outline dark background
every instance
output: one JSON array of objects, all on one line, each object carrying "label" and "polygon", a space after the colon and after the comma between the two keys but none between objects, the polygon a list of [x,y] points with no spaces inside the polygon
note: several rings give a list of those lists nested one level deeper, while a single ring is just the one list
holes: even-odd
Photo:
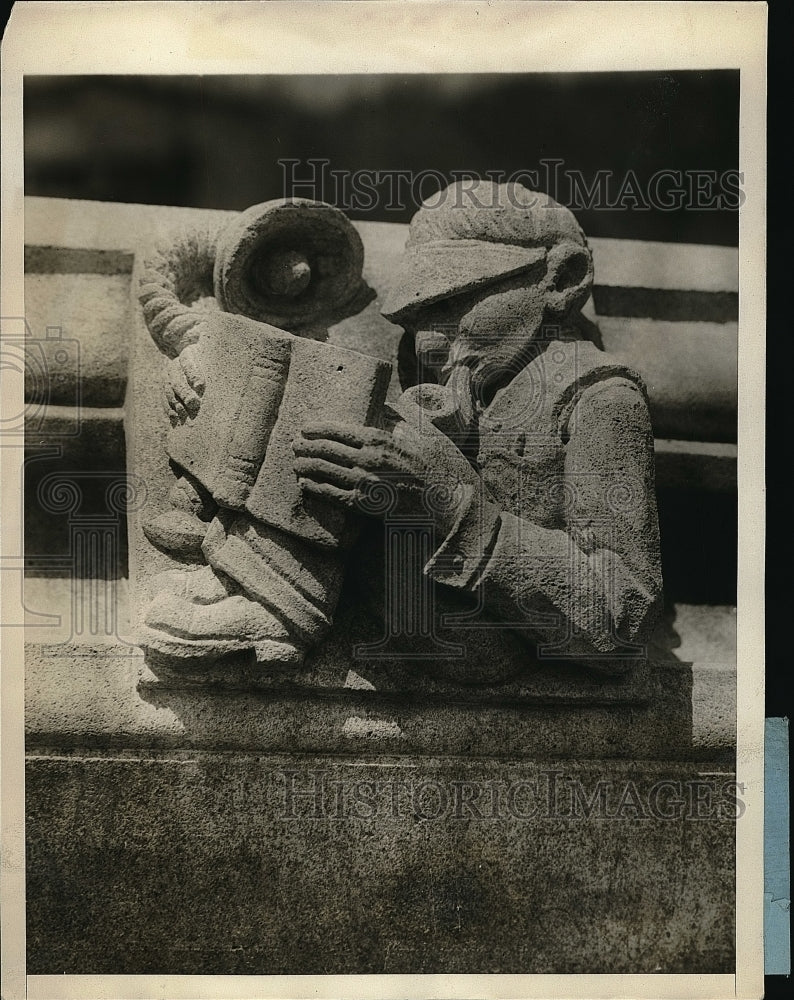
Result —
[{"label": "dark background", "polygon": [[[614,194],[627,170],[634,170],[642,185],[658,170],[738,170],[739,73],[735,71],[617,73],[436,75],[243,76],[95,76],[27,77],[25,87],[25,194],[240,210],[262,201],[287,195],[278,159],[327,159],[334,170],[438,170],[449,179],[451,170],[475,174],[539,169],[541,159],[562,159],[561,169],[580,170],[589,183],[600,169],[615,173]],[[584,210],[576,213],[589,236],[738,245],[737,210]],[[408,223],[416,204],[389,211],[381,201],[371,213],[349,212],[353,218]],[[558,191],[559,200],[568,200],[566,183]],[[421,192],[426,198],[434,188],[429,182]]]}]

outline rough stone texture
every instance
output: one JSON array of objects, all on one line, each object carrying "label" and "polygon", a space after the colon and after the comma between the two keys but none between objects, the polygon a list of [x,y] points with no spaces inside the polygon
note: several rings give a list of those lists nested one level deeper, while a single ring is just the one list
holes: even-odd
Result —
[{"label": "rough stone texture", "polygon": [[[65,470],[87,467],[122,470],[125,466],[122,432],[109,426],[122,420],[122,410],[104,409],[94,417],[90,408],[116,406],[122,401],[127,377],[126,357],[130,346],[129,277],[141,237],[160,236],[200,219],[216,225],[236,217],[231,213],[29,198],[26,202],[26,310],[34,342],[46,341],[47,327],[59,328],[66,340],[77,342],[78,350],[67,351],[65,367],[49,365],[66,380],[46,383],[47,407],[28,407],[31,428],[47,446],[64,447],[58,467]],[[701,438],[707,433],[721,442],[735,439],[735,327],[694,322],[665,323],[600,317],[603,344],[643,374],[649,386],[650,407],[656,433],[701,439],[684,443],[657,440],[656,482],[658,488],[732,490],[735,482],[735,448],[717,449]],[[675,246],[624,241],[590,240],[595,256],[596,286],[627,287],[647,296],[643,312],[653,315],[653,287],[670,290],[692,287],[705,294],[736,291],[736,252],[727,248]],[[40,478],[33,463],[25,492],[29,553],[57,562],[69,552],[69,523],[65,514],[44,515],[35,493]],[[407,227],[381,223],[357,223],[365,245],[365,280],[387,293],[394,280],[394,264],[402,248]],[[381,317],[378,302],[373,302],[359,314],[333,328],[332,341],[352,350],[367,351],[377,342],[384,360],[394,361],[401,330]],[[720,537],[731,532],[730,524],[710,534],[708,528],[726,520],[713,510],[698,537],[702,547],[698,565],[710,566],[720,562]],[[667,492],[660,507],[666,529],[661,545],[686,531],[687,516],[669,508]],[[67,406],[74,406],[79,388],[84,443],[61,434]],[[673,541],[664,557],[667,583],[675,590],[692,577],[692,566],[683,574],[671,564],[680,561]],[[101,510],[105,485],[83,479],[79,487],[85,495],[94,491],[90,509]],[[731,600],[728,591],[710,597],[707,580],[699,590],[678,595],[690,599]],[[393,402],[399,395],[396,364],[388,396]],[[679,370],[676,359],[685,355],[689,361]],[[122,551],[120,572],[126,573],[126,558]],[[76,415],[68,421],[79,429]],[[51,347],[33,348],[51,354]]]},{"label": "rough stone texture", "polygon": [[328,548],[336,548],[348,534],[342,510],[305,500],[293,472],[292,440],[306,421],[320,415],[369,423],[379,417],[391,372],[387,363],[331,345],[295,338],[273,327],[220,313],[204,320],[194,356],[207,382],[196,417],[174,421],[166,443],[170,458],[201,482],[217,502],[230,509],[246,510],[263,522]]},{"label": "rough stone texture", "polygon": [[[73,469],[94,465],[99,468],[121,470],[125,469],[124,409],[82,406],[79,411],[72,407],[50,405],[28,429],[28,446],[32,457],[39,447],[60,449],[58,460]],[[729,443],[657,439],[654,443],[657,488],[664,489],[714,491],[730,493],[736,490],[736,446]],[[26,487],[26,515],[32,522],[41,519],[41,510],[35,491],[36,478],[34,474]],[[46,531],[50,533],[57,531],[57,525],[49,518]],[[30,539],[33,552],[37,550],[38,530],[35,537]],[[394,400],[398,394],[391,380],[390,395]],[[55,551],[62,549],[63,542],[55,543]],[[83,489],[93,488],[91,483],[83,482]],[[671,533],[673,540],[677,533],[674,529]],[[352,338],[346,338],[348,343],[355,343]],[[666,539],[662,536],[663,550]]]},{"label": "rough stone texture", "polygon": [[[191,232],[143,257],[137,285],[146,327],[162,352],[179,357],[167,370],[171,426],[165,446],[183,493],[194,482],[194,507],[181,513],[188,544],[172,553],[178,559],[199,554],[218,572],[234,579],[246,593],[230,595],[208,569],[208,585],[217,589],[211,600],[203,584],[201,598],[180,595],[171,582],[144,590],[152,545],[179,539],[179,532],[148,526],[149,513],[140,521],[146,535],[133,584],[137,600],[151,603],[141,611],[140,643],[160,659],[213,658],[248,647],[263,665],[299,661],[326,631],[334,612],[341,579],[340,557],[316,551],[348,548],[358,528],[349,513],[321,498],[305,497],[293,468],[292,440],[307,420],[321,416],[372,424],[380,418],[391,367],[374,358],[325,343],[328,323],[359,309],[375,295],[360,276],[364,250],[359,236],[342,212],[320,203],[268,203],[254,207],[219,232]],[[313,278],[293,284],[286,294],[273,292],[273,264],[284,265],[285,246],[310,269]],[[201,512],[200,487],[207,492],[205,523],[217,513],[199,550],[201,521],[192,539],[185,513]],[[218,305],[256,318],[190,308],[196,298],[214,290]],[[162,391],[158,380],[155,388],[144,385],[136,405],[156,409],[154,396]],[[288,323],[293,333],[270,326],[265,319]],[[142,467],[157,474],[163,467],[163,460]]]},{"label": "rough stone texture", "polygon": [[[198,216],[221,223],[238,217],[239,213],[229,211],[32,197],[25,198],[26,215],[26,242],[34,247],[79,250],[112,251],[118,254],[135,252],[142,234],[171,231],[193,223]],[[650,301],[654,290],[691,290],[714,294],[738,292],[738,255],[735,248],[706,245],[674,244],[675,253],[670,253],[670,244],[651,241],[619,240],[593,238],[589,241],[596,262],[595,277],[597,286],[644,289]],[[361,231],[376,234],[376,240],[392,260],[404,247],[407,227],[402,224],[375,222],[356,225]],[[365,238],[365,257],[370,254]]]},{"label": "rough stone texture", "polygon": [[[39,576],[27,575],[22,582],[20,593],[25,612],[25,643],[31,647],[38,645],[55,646],[62,644],[72,644],[76,655],[84,666],[88,660],[80,654],[81,644],[87,643],[91,655],[95,654],[94,644],[133,642],[128,619],[128,591],[126,578],[109,581],[108,597],[96,602],[97,617],[94,632],[87,628],[79,633],[74,630],[74,619],[79,619],[94,591],[91,581],[75,579],[70,576]],[[63,672],[60,677],[53,672],[49,674],[53,687],[40,687],[38,696],[28,703],[29,722],[48,704],[58,700],[57,687],[64,687]],[[75,684],[80,685],[77,671],[72,671],[67,675],[75,678]],[[35,673],[38,658],[34,655],[31,664]],[[99,668],[112,674],[113,662],[108,668]],[[108,581],[94,581],[102,586]],[[83,621],[89,617],[83,613]]]},{"label": "rough stone texture", "polygon": [[[175,218],[181,221],[197,217],[188,210],[166,210],[136,206],[85,205],[81,206],[53,201],[31,199],[28,230],[32,239],[57,231],[64,247],[30,246],[27,252],[27,264],[34,278],[59,278],[58,270],[78,278],[85,270],[126,280],[133,258],[132,250],[117,249],[126,243],[131,249],[135,240],[124,236],[135,228],[166,235]],[[627,254],[619,253],[609,242],[593,241],[597,258],[597,276],[602,283],[641,287],[651,273],[659,287],[676,290],[687,280],[703,292],[730,290],[731,252],[717,248],[695,248],[686,267],[678,267],[676,261],[685,262],[687,247],[673,258],[663,253],[664,247],[631,246]],[[668,475],[679,488],[695,485],[713,465],[716,485],[730,486],[730,476],[723,472],[722,452],[712,454],[715,446],[697,445],[706,459],[689,460],[690,450],[685,451],[686,470],[680,476],[678,459],[669,464],[663,459],[687,448],[684,444],[657,441],[658,481],[665,482]],[[331,338],[347,347],[360,350],[374,340],[383,345],[383,356],[394,358],[399,331],[380,316],[375,301],[360,314],[334,328]],[[367,251],[364,275],[371,284],[380,280],[384,291],[388,291],[391,273],[390,265],[404,238],[404,229],[384,224],[362,225]],[[47,540],[40,547],[51,572],[68,572],[67,562],[73,565],[68,516],[53,515],[44,519],[37,500],[29,505],[29,525],[46,519],[46,533],[36,532],[37,538]],[[118,432],[91,434],[90,455],[102,469],[124,466]],[[44,416],[42,442],[50,443],[59,438],[67,412],[52,409]],[[95,415],[103,427],[118,421],[121,411],[104,411]],[[231,213],[198,213],[218,220],[233,218]],[[92,478],[80,483],[83,491],[97,485]],[[37,481],[29,476],[28,495],[32,496]],[[393,399],[398,394],[393,378],[391,393]],[[87,448],[82,450],[78,461],[83,462]],[[79,232],[90,219],[89,231]],[[711,563],[705,552],[701,561]],[[76,442],[68,436],[69,447]],[[683,659],[699,658],[682,654]],[[724,458],[730,466],[730,454]],[[694,270],[695,255],[699,264]]]},{"label": "rough stone texture", "polygon": [[[63,621],[53,629],[38,620],[27,655],[29,969],[30,973],[595,972],[732,972],[734,867],[730,764],[735,738],[735,642],[730,609],[677,609],[654,637],[652,673],[599,683],[579,673],[535,671],[528,684],[468,690],[441,677],[412,674],[391,661],[357,661],[341,672],[330,646],[300,675],[281,675],[244,692],[146,673],[139,655],[113,639],[129,635],[123,624],[74,631],[74,598],[65,599],[59,581],[38,581],[26,594],[29,609],[58,611]],[[597,289],[635,316],[676,317],[675,327],[655,329],[674,337],[703,328],[677,319],[728,320],[735,290],[735,252],[714,248],[665,248],[594,241]],[[230,219],[234,215],[125,205],[86,205],[33,199],[27,219],[41,274],[58,259],[62,273],[126,274],[143,238],[162,239],[185,221]],[[616,818],[589,816],[479,819],[469,796],[518,779],[533,781],[556,767],[598,800],[598,780],[608,780],[610,795],[634,780],[641,807],[625,798]],[[298,768],[299,789],[310,788],[309,769],[345,786],[410,776],[425,796],[398,811],[359,816],[351,794],[322,806],[324,818],[286,819],[283,769]],[[136,546],[141,543],[140,518],[167,505],[166,424],[141,394],[128,409],[134,468],[151,470],[130,521]],[[384,320],[376,302],[331,330],[330,343],[394,361],[401,330]],[[405,227],[359,224],[366,250],[365,279],[383,294],[390,289]],[[721,459],[698,444],[686,449],[683,475],[671,457],[667,474],[682,493],[681,523],[691,520],[687,487],[715,475],[720,490],[730,486]],[[649,788],[667,777],[682,794],[686,817],[679,822],[649,814]],[[137,371],[154,386],[161,358],[142,328],[134,336]],[[679,391],[664,339],[649,336],[642,347],[669,362],[650,398],[658,413],[658,393]],[[708,417],[719,440],[730,441],[729,398],[718,385],[719,412]],[[723,817],[696,818],[704,787]],[[95,457],[124,454],[117,440],[99,437]],[[166,557],[151,549],[147,573],[170,565]],[[698,571],[690,554],[675,593]],[[716,572],[704,549],[695,547],[694,562]],[[708,468],[687,458],[692,452],[716,459]],[[644,373],[645,355],[622,359]],[[400,395],[395,369],[389,399]],[[310,811],[315,798],[298,800]]]},{"label": "rough stone texture", "polygon": [[718,756],[720,747],[724,746],[725,734],[733,732],[734,742],[737,714],[737,696],[735,668],[731,662],[718,665],[711,664],[708,668],[694,674],[691,695],[693,725],[692,734],[692,742],[703,749],[704,754]]},{"label": "rough stone texture", "polygon": [[731,664],[735,670],[737,650],[737,639],[736,634],[737,614],[735,606],[703,605],[682,604],[668,605],[654,636],[653,645],[663,659],[671,658],[719,667]]},{"label": "rough stone texture", "polygon": [[[80,273],[32,273],[26,270],[25,281],[26,319],[33,338],[30,361],[26,369],[26,400],[31,403],[43,398],[51,405],[85,407],[113,407],[122,405],[126,388],[130,321],[130,274]],[[88,268],[93,261],[83,261]]]},{"label": "rough stone texture", "polygon": [[[341,650],[326,647],[306,675],[259,676],[253,690],[236,694],[228,689],[235,676],[220,674],[227,684],[217,689],[191,686],[186,676],[159,679],[145,668],[127,619],[126,581],[97,582],[28,578],[22,596],[26,609],[26,729],[28,746],[186,746],[241,749],[265,745],[281,748],[288,744],[345,751],[365,744],[369,750],[435,753],[441,744],[493,753],[535,746],[578,757],[593,752],[700,759],[731,759],[735,742],[736,609],[677,605],[660,624],[651,644],[655,673],[615,683],[594,680],[578,672],[536,671],[522,684],[454,691],[442,680],[407,670],[404,664],[372,661],[347,666]],[[90,626],[89,604],[109,613]],[[429,701],[434,724],[427,727],[421,706]],[[477,707],[486,702],[489,721],[485,726]],[[505,710],[511,717],[510,727],[498,722]],[[75,632],[74,621],[85,622],[82,632]],[[583,702],[602,706],[583,711]],[[684,697],[691,688],[691,708]]]},{"label": "rough stone texture", "polygon": [[322,331],[345,316],[357,314],[376,294],[361,278],[364,248],[357,230],[342,212],[329,205],[305,199],[292,199],[286,203],[277,200],[250,207],[222,230],[215,256],[214,271],[215,294],[223,311],[241,314],[295,332]]},{"label": "rough stone texture", "polygon": [[383,759],[189,753],[116,753],[111,759],[78,751],[55,758],[31,756],[27,765],[28,974],[631,973],[728,973],[733,970],[734,830],[733,774],[720,766],[556,761]]}]

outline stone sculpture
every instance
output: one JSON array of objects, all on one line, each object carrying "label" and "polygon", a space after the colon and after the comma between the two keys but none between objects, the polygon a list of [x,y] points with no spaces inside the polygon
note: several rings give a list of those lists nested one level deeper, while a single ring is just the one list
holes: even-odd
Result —
[{"label": "stone sculpture", "polygon": [[[142,647],[175,659],[217,658],[229,653],[251,649],[260,663],[296,663],[329,625],[341,580],[341,554],[356,532],[349,516],[322,501],[305,500],[291,471],[291,442],[307,413],[354,414],[364,423],[379,417],[391,367],[373,358],[322,343],[329,323],[359,309],[372,294],[360,277],[363,252],[358,234],[342,213],[323,203],[297,200],[256,205],[218,235],[189,233],[149,262],[141,282],[140,296],[148,328],[163,351],[176,356],[167,369],[165,392],[171,427],[166,449],[178,478],[171,494],[173,509],[154,518],[144,527],[151,542],[182,557],[204,557],[210,565],[201,570],[163,574],[144,620]],[[221,311],[202,312],[184,305],[213,289]],[[233,579],[242,574],[246,582],[246,597]]]},{"label": "stone sculpture", "polygon": [[[387,622],[384,639],[363,654],[412,661],[464,684],[504,681],[538,660],[575,662],[604,675],[621,675],[638,662],[660,609],[662,591],[651,429],[644,386],[638,375],[585,340],[574,322],[591,291],[594,264],[584,234],[571,213],[548,197],[514,185],[465,182],[433,196],[413,217],[400,273],[381,312],[404,329],[398,360],[404,393],[393,407],[385,406],[382,369],[362,356],[347,359],[361,394],[344,389],[344,408],[297,407],[282,427],[271,425],[284,359],[304,356],[305,371],[333,365],[332,348],[294,335],[318,326],[305,318],[289,333],[273,328],[274,310],[256,313],[244,297],[232,306],[261,322],[215,314],[213,323],[235,326],[214,343],[247,343],[234,362],[205,335],[193,346],[175,337],[168,398],[173,422],[171,457],[182,468],[182,505],[211,524],[199,534],[207,568],[168,575],[147,616],[146,646],[172,656],[216,657],[229,650],[252,649],[262,662],[298,662],[325,634],[336,606],[347,558],[347,601],[365,605]],[[210,399],[210,381],[235,364],[261,369],[263,382],[250,399],[246,468],[228,462],[230,413],[212,410],[191,448],[182,444]],[[262,283],[281,301],[298,300],[310,286],[308,258],[282,241],[277,259],[268,263]],[[429,626],[402,634],[390,630],[401,582],[416,579],[420,602],[435,609]],[[281,485],[257,491],[268,464],[262,442],[279,430]],[[287,428],[294,453],[291,475],[283,476]],[[403,551],[390,547],[395,531],[416,540]],[[195,474],[212,450],[213,473]],[[192,545],[189,527],[170,536]],[[341,295],[349,313],[357,295]],[[226,456],[226,479],[219,471],[218,455]]]}]

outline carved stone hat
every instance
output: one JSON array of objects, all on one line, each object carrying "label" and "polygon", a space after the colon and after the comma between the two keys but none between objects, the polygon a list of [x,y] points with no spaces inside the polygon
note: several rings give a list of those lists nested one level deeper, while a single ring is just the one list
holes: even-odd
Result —
[{"label": "carved stone hat", "polygon": [[398,274],[381,310],[386,319],[400,323],[418,308],[495,282],[530,269],[544,259],[548,249],[565,241],[587,247],[583,231],[570,211],[545,194],[531,191],[517,183],[499,185],[489,181],[465,181],[455,183],[425,200],[411,221],[408,238]]}]

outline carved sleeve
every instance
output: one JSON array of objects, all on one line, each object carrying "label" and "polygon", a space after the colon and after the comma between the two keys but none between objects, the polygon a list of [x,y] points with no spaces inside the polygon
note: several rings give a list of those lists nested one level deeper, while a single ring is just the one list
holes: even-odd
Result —
[{"label": "carved sleeve", "polygon": [[432,578],[450,586],[479,593],[487,609],[505,624],[527,632],[547,655],[583,659],[638,655],[655,622],[662,591],[653,458],[653,439],[647,407],[639,388],[627,379],[614,377],[584,390],[567,420],[564,471],[561,479],[563,528],[542,527],[484,499],[481,491],[470,488],[458,522],[425,568]]}]

